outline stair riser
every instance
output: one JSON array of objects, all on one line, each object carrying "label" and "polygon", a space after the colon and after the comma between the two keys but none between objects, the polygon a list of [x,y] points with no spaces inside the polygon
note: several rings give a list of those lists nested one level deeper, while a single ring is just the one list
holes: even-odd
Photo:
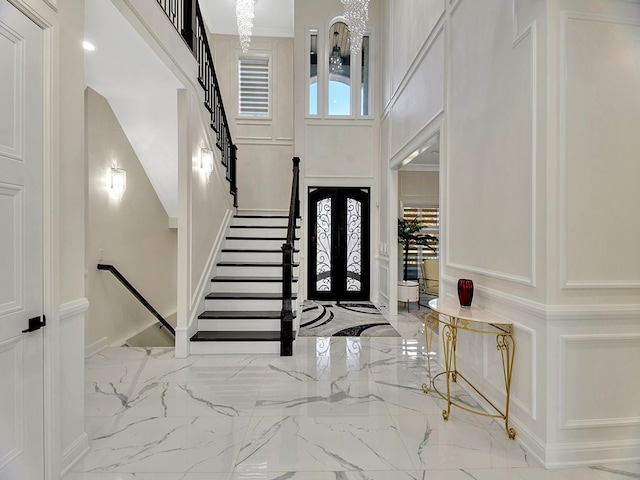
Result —
[{"label": "stair riser", "polygon": [[262,240],[242,238],[243,239],[226,239],[225,248],[230,249],[257,249],[280,250],[285,241],[284,237],[277,239],[272,239]]},{"label": "stair riser", "polygon": [[196,355],[231,354],[280,354],[280,342],[249,342],[243,341],[241,342],[190,342],[190,353]]},{"label": "stair riser", "polygon": [[250,319],[246,320],[240,319],[230,319],[226,320],[222,319],[218,320],[208,319],[200,319],[198,322],[198,330],[201,331],[280,331],[280,319],[266,319],[260,320]]},{"label": "stair riser", "polygon": [[[239,261],[246,262],[282,262],[283,255],[281,251],[277,251],[273,252],[222,252],[222,256],[221,261],[226,262],[230,261],[235,262]],[[294,262],[299,262],[299,253],[293,253]]]},{"label": "stair riser", "polygon": [[[282,266],[268,267],[240,266],[216,266],[216,276],[251,277],[257,276],[261,277],[271,277],[282,278]],[[297,277],[298,273],[298,267],[293,267],[293,275]]]},{"label": "stair riser", "polygon": [[[239,292],[262,293],[282,293],[282,282],[212,282],[211,292]],[[294,282],[292,285],[292,291],[297,294],[298,288],[298,282]]]},{"label": "stair riser", "polygon": [[242,310],[249,311],[277,311],[281,309],[282,305],[282,300],[268,300],[226,299],[205,299],[205,310],[216,311]]},{"label": "stair riser", "polygon": [[233,218],[232,225],[237,226],[262,226],[283,227],[287,227],[288,223],[288,218],[245,218],[241,217],[239,218]]},{"label": "stair riser", "polygon": [[237,228],[231,227],[227,236],[246,237],[252,238],[256,237],[261,238],[265,237],[272,238],[286,238],[287,234],[287,228]]}]

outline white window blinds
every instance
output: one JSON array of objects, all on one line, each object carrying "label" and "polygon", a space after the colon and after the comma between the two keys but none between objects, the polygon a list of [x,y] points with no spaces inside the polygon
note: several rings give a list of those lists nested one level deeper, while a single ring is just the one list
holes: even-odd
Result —
[{"label": "white window blinds", "polygon": [[245,116],[269,116],[269,58],[246,58],[239,60],[239,114]]}]

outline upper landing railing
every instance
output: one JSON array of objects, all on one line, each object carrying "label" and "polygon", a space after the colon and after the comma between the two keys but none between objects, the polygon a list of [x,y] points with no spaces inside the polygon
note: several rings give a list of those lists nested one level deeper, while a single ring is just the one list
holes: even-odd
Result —
[{"label": "upper landing railing", "polygon": [[204,90],[205,98],[205,105],[211,116],[211,127],[216,134],[216,146],[221,151],[222,163],[226,170],[226,178],[230,184],[230,193],[234,199],[234,207],[237,207],[237,181],[236,176],[237,148],[232,139],[226,114],[214,66],[213,59],[207,36],[207,32],[197,0],[157,0],[174,26],[198,61],[198,81]]}]

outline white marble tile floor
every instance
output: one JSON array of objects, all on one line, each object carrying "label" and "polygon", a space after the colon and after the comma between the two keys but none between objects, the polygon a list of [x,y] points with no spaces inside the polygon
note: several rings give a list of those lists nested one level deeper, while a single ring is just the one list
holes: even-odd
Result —
[{"label": "white marble tile floor", "polygon": [[296,340],[296,356],[246,355],[193,356],[186,359],[174,359],[171,348],[109,348],[86,360],[86,430],[90,438],[90,450],[62,480],[431,480],[621,480],[640,477],[640,464],[545,470],[515,441],[508,440],[501,423],[456,409],[448,422],[442,419],[443,400],[423,394],[420,386],[428,377],[422,325],[413,314],[402,314],[389,320],[402,337],[323,338],[303,337]]}]

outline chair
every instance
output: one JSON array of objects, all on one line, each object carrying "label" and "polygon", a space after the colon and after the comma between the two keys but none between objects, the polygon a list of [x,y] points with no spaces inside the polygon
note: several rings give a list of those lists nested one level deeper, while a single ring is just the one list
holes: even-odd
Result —
[{"label": "chair", "polygon": [[439,259],[424,259],[421,264],[421,268],[423,283],[423,289],[426,294],[435,296],[439,296]]}]

